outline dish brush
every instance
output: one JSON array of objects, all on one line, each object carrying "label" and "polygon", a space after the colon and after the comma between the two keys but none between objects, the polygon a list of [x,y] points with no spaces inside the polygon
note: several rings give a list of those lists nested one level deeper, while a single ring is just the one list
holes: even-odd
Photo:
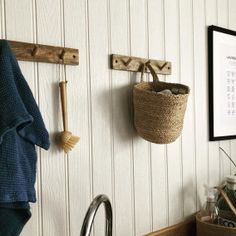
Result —
[{"label": "dish brush", "polygon": [[78,136],[74,136],[69,130],[68,132],[68,121],[67,102],[67,81],[63,81],[59,83],[61,99],[62,116],[63,120],[63,129],[64,131],[60,133],[60,145],[63,149],[65,153],[67,153],[73,149],[73,148],[80,139]]}]

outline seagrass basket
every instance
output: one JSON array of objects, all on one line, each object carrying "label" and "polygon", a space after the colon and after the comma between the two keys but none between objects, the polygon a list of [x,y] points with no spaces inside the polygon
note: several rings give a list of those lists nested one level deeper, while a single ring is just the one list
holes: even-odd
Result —
[{"label": "seagrass basket", "polygon": [[199,212],[196,216],[197,232],[197,236],[236,236],[236,229],[234,228],[226,227],[219,225],[213,224],[206,222],[205,222],[201,220],[200,214]]},{"label": "seagrass basket", "polygon": [[[226,219],[222,221],[223,225],[208,223],[210,222],[204,221],[202,220],[201,213],[197,213],[196,218],[196,222],[197,236],[236,236],[236,228],[230,227],[225,227],[224,224],[227,225],[229,225],[230,221]],[[224,214],[223,215],[227,217],[230,216],[234,221],[236,218],[236,210],[232,203],[222,188],[217,188],[225,200],[227,204],[231,210],[230,212],[224,212]]]},{"label": "seagrass basket", "polygon": [[[158,77],[154,70],[150,64],[143,64],[142,75],[146,65],[149,69],[153,78],[153,82],[143,82],[143,76],[141,76],[141,82],[134,86],[133,91],[134,119],[134,124],[137,131],[140,136],[146,140],[154,143],[161,144],[165,144],[170,143],[176,140],[181,133],[183,126],[184,117],[188,98],[190,91],[189,87],[185,85],[181,84],[174,83],[160,82]],[[163,94],[157,93],[166,89],[172,90],[172,94]]]}]

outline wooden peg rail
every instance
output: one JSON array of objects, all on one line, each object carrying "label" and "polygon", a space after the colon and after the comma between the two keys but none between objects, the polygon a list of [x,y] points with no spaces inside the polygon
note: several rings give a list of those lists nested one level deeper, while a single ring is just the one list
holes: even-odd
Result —
[{"label": "wooden peg rail", "polygon": [[53,63],[69,65],[78,65],[79,63],[79,53],[78,49],[59,47],[45,45],[39,44],[35,44],[23,42],[13,41],[8,41],[9,44],[11,48],[17,59],[18,60],[27,61],[42,62],[49,63]]},{"label": "wooden peg rail", "polygon": [[[127,56],[122,55],[112,54],[111,57],[111,67],[112,69],[121,70],[132,71],[137,72],[135,71],[140,71],[141,67],[142,64],[147,62],[148,61],[149,61],[156,73],[159,74],[167,75],[171,74],[171,62],[166,61],[156,60],[150,59],[150,60],[143,58]],[[149,72],[148,68],[145,72]]]}]

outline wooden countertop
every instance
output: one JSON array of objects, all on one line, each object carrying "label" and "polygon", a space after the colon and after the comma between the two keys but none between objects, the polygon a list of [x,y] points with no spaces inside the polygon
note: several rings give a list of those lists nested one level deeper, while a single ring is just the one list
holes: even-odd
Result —
[{"label": "wooden countertop", "polygon": [[155,232],[150,233],[144,236],[196,236],[196,227],[195,216],[191,216],[191,217],[180,223],[163,229],[159,230]]}]

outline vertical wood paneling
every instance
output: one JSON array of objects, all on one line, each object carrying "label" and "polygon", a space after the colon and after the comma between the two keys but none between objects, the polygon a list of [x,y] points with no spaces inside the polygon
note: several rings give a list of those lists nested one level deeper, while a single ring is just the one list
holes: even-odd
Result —
[{"label": "vertical wood paneling", "polygon": [[[112,71],[111,77],[112,89],[112,100],[113,134],[114,169],[115,197],[115,203],[113,204],[114,214],[114,235],[133,235],[134,231],[132,205],[132,161],[131,156],[132,124],[130,118],[130,95],[129,76],[127,72],[116,71]],[[127,24],[129,15],[128,12],[129,8],[128,5],[128,1],[122,1],[110,0],[110,21],[111,51],[117,53],[122,53],[129,54],[128,29],[128,24]],[[122,18],[118,17],[122,15]]]},{"label": "vertical wood paneling", "polygon": [[[39,102],[42,113],[44,116],[44,121],[50,132],[51,142],[50,152],[41,151],[41,165],[42,171],[41,175],[42,193],[42,235],[63,236],[67,235],[66,214],[66,203],[65,174],[64,155],[55,143],[55,137],[61,129],[61,119],[59,99],[59,89],[58,84],[60,80],[59,66],[39,63],[39,68]],[[37,24],[38,42],[45,44],[58,45],[62,45],[61,16],[60,0],[54,1],[56,0],[46,1],[41,0],[36,2],[37,4]]]},{"label": "vertical wood paneling", "polygon": [[184,193],[183,197],[184,205],[184,216],[187,216],[196,211],[196,175],[195,142],[195,102],[194,86],[193,55],[193,26],[192,5],[192,1],[188,0],[182,0],[179,7],[180,13],[180,77],[180,81],[185,84],[192,88],[190,95],[188,99],[188,105],[186,111],[183,130],[182,139],[183,180],[183,187]]},{"label": "vertical wood paneling", "polygon": [[[108,15],[108,4],[107,0],[102,0],[100,1],[89,1],[88,7],[89,11],[89,20],[90,66],[91,94],[92,138],[93,175],[93,186],[94,196],[102,193],[107,195],[112,201],[112,185],[111,166],[113,157],[112,154],[112,136],[111,103],[111,86],[108,69],[108,63],[107,58],[109,46],[108,31],[108,23],[107,19]],[[99,214],[96,220],[95,235],[101,235],[104,230],[104,214],[100,214],[101,210],[100,208]],[[99,40],[97,39],[99,34]]]},{"label": "vertical wood paneling", "polygon": [[[22,70],[38,102],[51,138],[52,145],[49,152],[41,150],[39,156],[38,178],[36,187],[38,191],[38,202],[32,206],[33,216],[23,231],[23,236],[70,236],[79,235],[84,216],[92,198],[101,193],[107,194],[112,201],[114,218],[114,236],[127,235],[138,236],[178,222],[184,217],[196,211],[205,200],[203,184],[217,185],[231,171],[236,172],[227,159],[219,150],[219,144],[236,160],[236,141],[208,142],[208,85],[207,62],[207,26],[213,24],[236,30],[236,0],[126,0],[122,1],[108,0],[70,0],[38,0],[6,1],[0,0],[1,18],[0,30],[3,38],[6,24],[7,37],[11,39],[57,45],[80,48],[80,65],[76,67],[66,67],[66,77],[68,81],[69,119],[69,129],[82,138],[67,158],[56,146],[54,137],[62,129],[59,99],[58,82],[64,77],[62,67],[41,63],[37,65],[29,62],[19,62]],[[168,145],[151,144],[140,138],[133,127],[132,108],[132,85],[139,80],[139,74],[117,71],[109,70],[108,56],[110,53],[129,54],[136,56],[170,60],[172,64],[172,75],[160,78],[166,81],[187,83],[191,88],[182,136],[173,143]],[[104,211],[101,207],[96,217],[94,236],[104,235]]]},{"label": "vertical wood paneling", "polygon": [[[135,205],[135,235],[143,235],[151,230],[150,197],[150,167],[149,169],[150,154],[149,143],[137,136],[135,131],[133,141],[133,150],[134,172],[134,191],[135,197],[134,201]],[[130,37],[131,43],[131,54],[137,56],[148,57],[147,46],[147,33],[146,22],[147,18],[146,13],[146,1],[142,0],[130,0],[130,21],[131,33]],[[132,82],[136,81],[135,80],[135,74],[133,74]],[[138,76],[138,81],[139,79],[139,73]]]},{"label": "vertical wood paneling", "polygon": [[[183,192],[182,165],[182,161],[181,152],[182,154],[181,145],[181,136],[173,143],[167,145],[168,171],[169,205],[169,225],[174,224],[182,219],[183,215]],[[179,37],[179,0],[164,0],[165,20],[165,48],[166,60],[170,60],[172,63],[172,73],[170,76],[166,76],[167,81],[176,82],[180,82],[180,69],[179,67],[180,63],[180,59],[179,44],[180,46]]]},{"label": "vertical wood paneling", "polygon": [[208,89],[207,91],[208,83],[206,69],[207,65],[206,56],[207,58],[206,47],[206,37],[205,14],[205,0],[199,0],[197,1],[193,1],[193,21],[194,29],[193,33],[194,47],[194,84],[195,106],[195,136],[196,154],[197,190],[197,208],[198,210],[205,200],[205,192],[203,186],[204,184],[208,184],[208,155],[209,157],[208,147]]},{"label": "vertical wood paneling", "polygon": [[[66,235],[70,235],[70,205],[69,200],[70,202],[70,195],[69,197],[70,192],[69,173],[69,154],[64,154],[64,171],[65,171],[64,175],[64,179],[65,187],[64,185],[65,191],[65,213],[64,211],[65,217],[65,233]],[[60,23],[61,29],[60,27],[61,37],[61,45],[64,46],[65,46],[65,13],[64,0],[60,0]],[[65,82],[67,79],[66,70],[66,66],[60,65],[59,66],[59,75],[60,81],[64,80]]]},{"label": "vertical wood paneling", "polygon": [[[66,78],[68,81],[68,96],[69,108],[68,112],[69,116],[69,129],[75,134],[81,137],[80,141],[69,155],[69,194],[70,216],[70,236],[76,236],[80,234],[80,230],[82,226],[83,220],[92,197],[91,194],[91,162],[90,147],[91,145],[89,131],[90,133],[89,120],[89,88],[88,57],[87,53],[88,49],[87,14],[87,6],[85,1],[72,0],[69,4],[65,4],[65,45],[68,47],[80,48],[80,63],[79,67],[66,66]],[[72,24],[76,27],[71,27]]]},{"label": "vertical wood paneling", "polygon": [[[219,151],[220,155],[220,164],[219,168],[220,182],[224,182],[225,181],[225,177],[230,174],[231,170],[230,160],[227,157],[220,149]],[[219,147],[223,148],[231,157],[230,141],[220,141],[219,143]]]},{"label": "vertical wood paneling", "polygon": [[1,37],[4,38],[5,38],[5,4],[4,0],[1,0],[0,3],[0,8],[1,20],[0,18],[1,22],[0,27]]},{"label": "vertical wood paneling", "polygon": [[[153,225],[153,229],[159,229],[164,227],[168,225],[168,193],[167,170],[167,166],[166,145],[151,144],[151,156],[152,190],[152,208],[153,216],[152,214]],[[164,13],[163,11],[164,7],[164,0],[149,0],[148,3],[148,14],[149,46],[149,58],[154,58],[165,59],[165,36]],[[160,75],[160,80],[165,80]]]},{"label": "vertical wood paneling", "polygon": [[[214,186],[219,183],[220,179],[220,169],[219,150],[219,142],[209,142],[209,184],[210,186]],[[208,26],[211,25],[217,25],[217,0],[207,0],[206,2],[205,0],[206,14],[206,25]],[[206,41],[206,46],[207,44],[207,27],[206,28],[206,33],[205,31]],[[208,80],[208,69],[206,72],[206,77]],[[206,59],[206,64],[207,62],[207,57]]]},{"label": "vertical wood paneling", "polygon": [[[14,4],[10,1],[5,2],[6,32],[7,38],[11,39],[15,39],[25,41],[34,42],[35,37],[34,36],[35,28],[34,30],[33,10],[33,6],[32,1],[28,0],[14,2]],[[23,235],[39,235],[39,224],[40,204],[40,200],[35,204],[31,204],[31,209],[33,217],[31,219],[24,229]],[[37,87],[35,73],[35,68],[33,63],[23,62],[19,62],[22,72],[33,93],[37,102]],[[37,198],[39,198],[40,191],[37,194]],[[37,190],[37,183],[36,188]],[[40,158],[40,156],[37,157]]]}]

